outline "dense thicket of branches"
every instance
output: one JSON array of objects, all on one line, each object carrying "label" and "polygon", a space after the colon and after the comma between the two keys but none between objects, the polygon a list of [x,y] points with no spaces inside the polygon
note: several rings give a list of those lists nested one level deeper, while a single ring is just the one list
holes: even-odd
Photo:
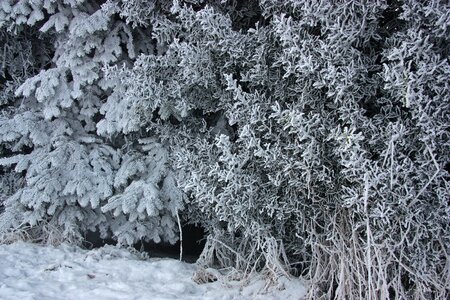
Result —
[{"label": "dense thicket of branches", "polygon": [[0,231],[4,241],[22,235],[44,242],[66,241],[81,242],[87,230],[97,230],[127,246],[142,240],[175,242],[178,235],[177,218],[204,226],[209,236],[200,262],[234,268],[245,273],[260,269],[272,278],[289,273],[303,276],[311,281],[310,299],[445,299],[448,293],[450,232],[449,227],[449,148],[450,8],[446,1],[396,1],[220,0],[148,1],[131,0],[2,0],[0,7],[0,81],[1,198]]}]

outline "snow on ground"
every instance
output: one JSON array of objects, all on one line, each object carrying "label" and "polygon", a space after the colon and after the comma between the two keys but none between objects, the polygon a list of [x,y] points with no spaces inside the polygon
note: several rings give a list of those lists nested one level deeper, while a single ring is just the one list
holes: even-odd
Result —
[{"label": "snow on ground", "polygon": [[233,284],[226,284],[222,282],[215,282],[203,284],[196,284],[191,278],[198,268],[195,264],[190,264],[171,259],[152,258],[144,260],[124,249],[108,246],[90,251],[67,245],[62,245],[57,247],[43,246],[21,242],[17,242],[10,245],[0,245],[0,300],[32,300],[80,299],[84,300],[121,299],[148,299],[152,300],[193,299],[197,300],[206,299],[217,300],[224,299],[265,299],[300,300],[305,293],[305,288],[299,280],[295,279],[289,280],[285,279],[281,285],[264,293],[264,280],[254,278],[246,287],[239,283]]}]

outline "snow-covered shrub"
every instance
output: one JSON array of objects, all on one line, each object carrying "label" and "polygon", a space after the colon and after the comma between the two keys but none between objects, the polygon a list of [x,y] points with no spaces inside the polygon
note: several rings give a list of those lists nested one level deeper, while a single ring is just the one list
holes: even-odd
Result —
[{"label": "snow-covered shrub", "polygon": [[[115,87],[120,99],[134,99],[124,106],[129,117],[125,125],[157,132],[171,150],[171,160],[178,171],[177,180],[189,197],[188,210],[193,221],[201,222],[211,233],[203,257],[219,260],[221,264],[248,270],[261,267],[278,274],[290,269],[287,260],[313,282],[309,294],[312,299],[411,298],[444,298],[446,290],[449,236],[447,164],[449,160],[448,151],[448,41],[449,7],[437,1],[421,4],[416,1],[368,2],[261,1],[254,9],[253,22],[233,22],[233,16],[214,1],[201,1],[201,6],[175,2],[172,11],[174,17],[155,24],[154,37],[162,50],[159,56],[146,55],[139,57],[133,66],[113,71],[127,84]],[[106,116],[104,122],[121,122],[122,117]]]}]

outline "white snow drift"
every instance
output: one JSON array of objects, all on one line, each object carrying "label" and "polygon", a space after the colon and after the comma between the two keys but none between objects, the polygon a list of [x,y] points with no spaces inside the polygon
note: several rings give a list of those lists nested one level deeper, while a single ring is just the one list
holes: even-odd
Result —
[{"label": "white snow drift", "polygon": [[106,299],[149,299],[153,300],[186,299],[297,299],[301,299],[305,293],[305,289],[299,279],[282,279],[277,286],[272,287],[268,291],[264,289],[265,283],[263,279],[255,277],[246,286],[239,282],[226,283],[219,281],[202,284],[197,284],[192,278],[199,267],[194,264],[190,264],[171,259],[165,259],[155,258],[145,259],[124,249],[108,246],[90,251],[67,245],[54,246],[42,246],[21,242],[8,245],[0,245],[0,300],[57,299],[93,299],[97,300]]}]

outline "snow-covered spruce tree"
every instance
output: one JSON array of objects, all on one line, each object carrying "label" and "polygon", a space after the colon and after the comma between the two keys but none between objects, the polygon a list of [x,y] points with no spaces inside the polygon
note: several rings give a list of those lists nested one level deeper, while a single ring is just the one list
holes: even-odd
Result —
[{"label": "snow-covered spruce tree", "polygon": [[[2,1],[0,8],[0,29],[3,36],[10,39],[12,44],[5,44],[4,53],[11,51],[20,52],[28,48],[20,49],[20,42],[47,45],[46,52],[39,48],[25,59],[39,59],[45,54],[44,63],[32,63],[36,71],[21,77],[20,87],[2,87],[2,93],[8,101],[14,102],[13,111],[2,117],[0,124],[0,141],[9,151],[6,158],[1,159],[2,166],[14,165],[14,171],[25,176],[24,185],[4,201],[5,210],[0,217],[2,232],[22,230],[28,227],[35,238],[49,242],[64,240],[79,242],[86,230],[99,230],[103,236],[110,234],[121,244],[132,244],[139,240],[151,239],[158,242],[163,239],[173,242],[176,238],[176,212],[181,204],[181,196],[177,193],[164,160],[165,152],[155,139],[148,139],[146,135],[106,134],[100,137],[97,133],[97,124],[107,112],[102,106],[110,95],[110,83],[104,80],[103,67],[131,63],[137,53],[148,53],[154,51],[148,30],[135,22],[127,22],[123,16],[130,1],[109,1],[102,5],[97,1],[80,0],[66,1],[16,1]],[[32,32],[27,39],[22,36],[27,32]],[[110,200],[108,206],[101,209]]]},{"label": "snow-covered spruce tree", "polygon": [[441,1],[430,1],[425,4],[414,1],[264,1],[195,1],[175,2],[171,16],[156,21],[153,32],[160,55],[141,55],[131,67],[111,69],[111,77],[121,81],[113,89],[122,108],[123,115],[106,115],[103,126],[127,120],[122,128],[143,128],[158,135],[163,143],[170,148],[169,161],[178,167],[178,181],[190,198],[188,207],[192,220],[201,222],[209,231],[210,236],[202,258],[217,258],[222,265],[230,265],[249,271],[253,268],[262,268],[276,276],[294,268],[313,283],[308,295],[312,299],[444,299],[447,291],[449,238],[449,189],[446,165],[449,160],[448,145],[449,7]]}]

